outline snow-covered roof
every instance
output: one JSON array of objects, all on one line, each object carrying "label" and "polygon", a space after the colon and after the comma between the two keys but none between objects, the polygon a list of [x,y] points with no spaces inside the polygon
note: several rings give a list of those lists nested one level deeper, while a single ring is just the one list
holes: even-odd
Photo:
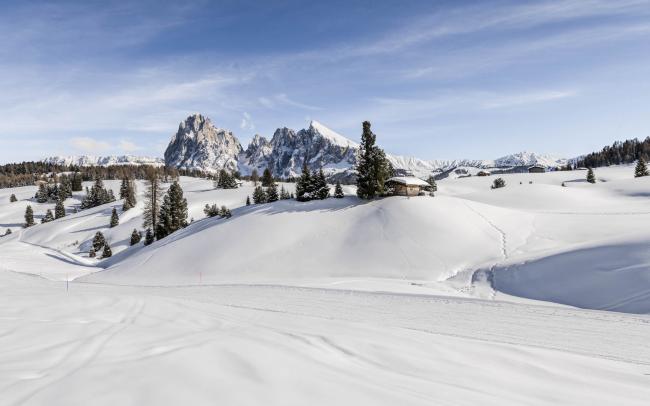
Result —
[{"label": "snow-covered roof", "polygon": [[428,186],[431,186],[426,182],[418,178],[410,176],[403,176],[401,177],[394,177],[390,178],[387,182],[393,182],[400,183],[406,185]]}]

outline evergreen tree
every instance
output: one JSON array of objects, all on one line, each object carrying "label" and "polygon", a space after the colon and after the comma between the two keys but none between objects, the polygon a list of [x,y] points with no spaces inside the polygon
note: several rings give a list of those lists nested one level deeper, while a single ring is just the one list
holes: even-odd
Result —
[{"label": "evergreen tree", "polygon": [[145,236],[145,240],[144,245],[147,246],[153,243],[154,241],[154,235],[151,228],[147,228]]},{"label": "evergreen tree", "polygon": [[131,179],[125,178],[126,182],[124,193],[123,211],[129,210],[131,208],[135,207],[136,203],[137,203],[136,198],[135,182]]},{"label": "evergreen tree", "polygon": [[121,184],[119,194],[119,198],[122,199],[126,199],[127,195],[128,197],[128,192],[129,184],[128,186],[129,181],[128,178],[123,178],[121,182]]},{"label": "evergreen tree", "polygon": [[225,218],[230,218],[231,216],[231,211],[225,206],[221,206],[221,208],[219,212],[220,217]]},{"label": "evergreen tree", "polygon": [[109,223],[110,228],[112,228],[118,225],[119,225],[119,217],[117,211],[115,207],[113,207],[111,215],[110,224]]},{"label": "evergreen tree", "polygon": [[272,174],[269,168],[268,167],[263,171],[262,180],[262,186],[264,187],[268,187],[274,182]]},{"label": "evergreen tree", "polygon": [[96,251],[91,247],[89,251],[89,255],[88,253],[89,258],[95,258],[96,256]]},{"label": "evergreen tree", "polygon": [[59,219],[60,218],[65,217],[65,209],[62,200],[58,200],[55,207],[55,219]]},{"label": "evergreen tree", "polygon": [[213,217],[218,216],[220,212],[218,206],[215,204],[211,204],[213,205],[206,204],[203,211],[207,217]]},{"label": "evergreen tree", "polygon": [[46,187],[44,183],[40,183],[39,186],[38,190],[35,196],[36,201],[39,203],[46,203],[48,200],[48,195]]},{"label": "evergreen tree", "polygon": [[8,235],[12,234],[12,230],[8,228],[8,230],[7,228],[4,234],[4,236],[8,236]]},{"label": "evergreen tree", "polygon": [[501,178],[496,178],[498,179],[495,179],[491,188],[494,189],[502,188],[506,186],[505,180]]},{"label": "evergreen tree", "polygon": [[323,172],[321,168],[318,173],[313,177],[314,183],[312,194],[312,198],[314,198],[322,200],[328,198],[330,194],[330,190]]},{"label": "evergreen tree", "polygon": [[266,201],[269,202],[274,202],[279,200],[279,198],[277,186],[271,177],[271,182],[267,188],[266,191]]},{"label": "evergreen tree", "polygon": [[59,195],[59,199],[63,201],[68,198],[73,196],[72,195],[72,185],[69,177],[63,174],[60,178],[60,184],[58,193]]},{"label": "evergreen tree", "polygon": [[588,168],[587,177],[587,182],[592,183],[592,184],[596,183],[596,179],[593,171],[592,168]]},{"label": "evergreen tree", "polygon": [[109,244],[107,243],[103,246],[102,259],[104,258],[108,258],[112,256],[112,251]]},{"label": "evergreen tree", "polygon": [[312,183],[312,179],[310,171],[305,160],[303,164],[302,172],[300,177],[296,183],[296,199],[299,201],[307,201],[311,199]]},{"label": "evergreen tree", "polygon": [[160,202],[162,194],[163,194],[157,172],[152,169],[147,172],[147,188],[145,192],[145,204],[143,214],[143,227],[156,230],[157,226],[160,210]]},{"label": "evergreen tree", "polygon": [[285,189],[283,185],[282,184],[280,191],[280,199],[283,200],[290,199],[290,195],[288,191]]},{"label": "evergreen tree", "polygon": [[648,176],[649,174],[647,166],[645,160],[641,157],[637,160],[637,164],[635,168],[635,178],[640,177]]},{"label": "evergreen tree", "polygon": [[334,197],[337,198],[343,198],[344,196],[344,194],[340,181],[337,181],[335,187]]},{"label": "evergreen tree", "polygon": [[257,186],[254,190],[253,195],[253,201],[255,204],[259,204],[266,203],[266,194],[262,187],[261,186]]},{"label": "evergreen tree", "polygon": [[363,199],[371,199],[384,194],[384,183],[392,175],[392,169],[385,155],[384,151],[375,145],[376,140],[376,136],[370,129],[370,123],[366,120],[363,124],[362,137],[358,155],[356,170],[357,170],[357,196]]},{"label": "evergreen tree", "polygon": [[134,229],[131,235],[130,244],[132,246],[137,244],[141,241],[142,237],[142,235],[138,230]]},{"label": "evergreen tree", "polygon": [[233,189],[238,187],[237,181],[235,177],[229,172],[224,169],[220,169],[217,185],[218,188],[227,189]]},{"label": "evergreen tree", "polygon": [[156,237],[160,239],[178,230],[187,226],[187,215],[188,217],[187,201],[183,196],[183,191],[178,181],[174,181],[165,195],[160,209],[158,225],[156,231]]},{"label": "evergreen tree", "polygon": [[247,205],[245,206],[250,206],[251,203],[250,198],[251,197],[247,196],[245,204]]},{"label": "evergreen tree", "polygon": [[431,192],[436,192],[437,190],[437,185],[433,176],[429,176],[427,180],[427,184],[428,182],[430,186],[429,188]]},{"label": "evergreen tree", "polygon": [[34,220],[33,211],[31,205],[27,205],[24,217],[25,218],[25,222],[23,226],[25,228],[35,225]]},{"label": "evergreen tree", "polygon": [[54,220],[54,217],[52,212],[51,209],[47,209],[46,213],[42,219],[41,218],[41,223],[45,223],[50,222]]},{"label": "evergreen tree", "polygon": [[106,241],[102,233],[98,231],[95,235],[92,241],[92,248],[93,248],[95,252],[99,252],[104,246],[106,243]]},{"label": "evergreen tree", "polygon": [[258,184],[259,180],[259,176],[257,170],[258,169],[253,169],[251,175],[251,181],[252,181],[254,186],[256,187]]},{"label": "evergreen tree", "polygon": [[11,194],[10,198],[10,202],[13,203],[13,202],[17,202],[17,198],[16,198],[15,194]]},{"label": "evergreen tree", "polygon": [[73,192],[76,191],[81,191],[83,190],[82,183],[82,178],[80,174],[78,172],[74,172],[72,176],[71,183],[71,189]]}]

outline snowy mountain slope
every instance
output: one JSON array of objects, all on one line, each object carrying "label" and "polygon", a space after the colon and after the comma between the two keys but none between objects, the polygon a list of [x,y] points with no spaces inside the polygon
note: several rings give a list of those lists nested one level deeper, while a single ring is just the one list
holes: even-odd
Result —
[{"label": "snowy mountain slope", "polygon": [[145,165],[160,166],[164,165],[164,160],[160,158],[145,157],[129,155],[115,156],[100,156],[83,155],[79,156],[59,156],[49,157],[42,160],[43,162],[60,165],[75,165],[83,167],[86,166],[100,166],[123,165]]}]

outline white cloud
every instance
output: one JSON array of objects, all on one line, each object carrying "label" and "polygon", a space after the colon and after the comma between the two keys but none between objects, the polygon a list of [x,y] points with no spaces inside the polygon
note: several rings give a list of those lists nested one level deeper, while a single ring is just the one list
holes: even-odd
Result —
[{"label": "white cloud", "polygon": [[517,106],[550,101],[572,97],[578,94],[574,91],[544,91],[538,92],[517,94],[500,97],[496,97],[491,100],[488,100],[483,103],[483,107],[487,109],[492,109]]},{"label": "white cloud", "polygon": [[243,118],[241,119],[240,128],[246,130],[251,130],[251,131],[255,130],[255,126],[251,119],[251,115],[249,113],[245,112],[243,114]]},{"label": "white cloud", "polygon": [[123,151],[128,153],[136,151],[142,148],[139,147],[139,146],[132,142],[128,140],[121,140],[118,144],[118,148]]},{"label": "white cloud", "polygon": [[107,142],[87,137],[76,137],[70,139],[69,142],[72,147],[78,150],[88,153],[96,153],[104,151],[110,149],[110,144]]}]

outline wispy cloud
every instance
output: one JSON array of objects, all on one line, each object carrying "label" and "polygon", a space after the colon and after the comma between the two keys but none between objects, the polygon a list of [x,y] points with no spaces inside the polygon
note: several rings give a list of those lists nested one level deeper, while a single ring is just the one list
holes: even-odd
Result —
[{"label": "wispy cloud", "polygon": [[70,139],[69,144],[75,149],[85,153],[98,153],[103,152],[110,149],[111,147],[109,143],[105,141],[95,139],[88,137],[77,137]]},{"label": "wispy cloud", "polygon": [[250,114],[248,112],[244,112],[240,124],[240,128],[244,130],[248,130],[252,131],[255,130],[255,126],[253,122],[252,123],[252,118]]},{"label": "wispy cloud", "polygon": [[500,97],[495,97],[490,100],[487,100],[482,103],[483,107],[487,109],[492,109],[525,105],[538,103],[573,97],[578,93],[574,91],[543,91],[539,92],[535,92],[511,95]]}]

